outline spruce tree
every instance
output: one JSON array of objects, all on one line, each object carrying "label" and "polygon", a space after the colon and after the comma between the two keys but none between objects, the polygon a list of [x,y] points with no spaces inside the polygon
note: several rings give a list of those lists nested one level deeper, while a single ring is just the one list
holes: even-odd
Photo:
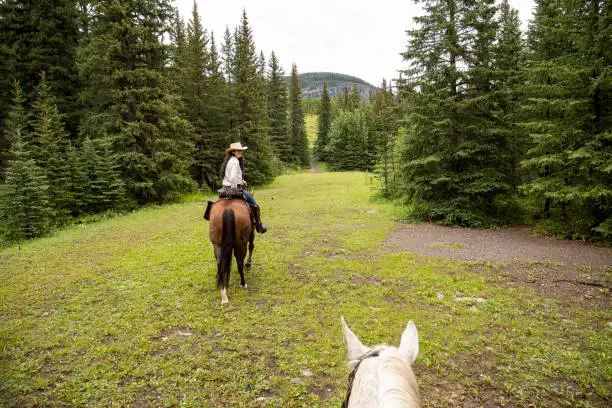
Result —
[{"label": "spruce tree", "polygon": [[308,138],[306,135],[306,122],[304,118],[304,112],[302,108],[302,89],[297,71],[297,67],[294,63],[291,67],[291,77],[289,81],[289,129],[292,152],[292,160],[296,163],[302,166],[307,166],[310,162],[310,152],[308,146]]},{"label": "spruce tree", "polygon": [[219,169],[224,158],[224,152],[230,142],[229,134],[231,126],[230,121],[231,114],[228,90],[228,86],[223,75],[221,67],[222,63],[216,48],[214,37],[211,32],[211,43],[207,82],[208,80],[209,99],[206,105],[206,116],[207,120],[206,127],[207,138],[209,145],[207,151],[209,156],[204,158],[210,163],[209,167],[212,172],[209,177],[205,181],[210,188],[217,188],[220,184],[218,177]]},{"label": "spruce tree", "polygon": [[316,146],[316,155],[319,160],[326,161],[325,151],[328,141],[331,118],[331,103],[327,87],[327,82],[324,80],[322,95],[320,99],[318,114],[318,128]]},{"label": "spruce tree", "polygon": [[517,195],[517,188],[521,183],[520,162],[524,157],[528,143],[528,138],[524,131],[517,124],[520,120],[520,108],[523,103],[523,92],[525,85],[523,75],[525,64],[525,50],[521,32],[518,11],[509,6],[508,0],[503,0],[499,9],[498,28],[494,59],[493,84],[492,88],[494,100],[499,108],[497,120],[500,129],[506,133],[505,137],[509,142],[511,169],[509,173],[509,181],[512,186],[513,195]]},{"label": "spruce tree", "polygon": [[188,25],[186,42],[184,75],[181,81],[181,91],[187,114],[187,118],[193,127],[195,136],[194,176],[200,185],[213,185],[215,177],[218,171],[213,167],[210,134],[208,130],[209,125],[208,108],[211,104],[209,84],[207,73],[210,63],[210,58],[208,50],[208,41],[206,31],[202,26],[196,2],[193,2],[192,17]]},{"label": "spruce tree", "polygon": [[[171,57],[172,63],[168,71],[168,76],[174,92],[180,95],[184,86],[183,84],[187,69],[187,36],[185,23],[177,10],[175,14],[174,27],[171,36]],[[183,103],[182,109],[182,113],[186,115],[186,110]]]},{"label": "spruce tree", "polygon": [[234,81],[232,74],[233,71],[232,62],[234,58],[235,46],[230,30],[227,25],[224,34],[224,41],[221,47],[221,52],[222,70],[228,83],[233,83]]},{"label": "spruce tree", "polygon": [[24,101],[19,83],[15,81],[13,103],[9,112],[5,130],[7,139],[11,144],[6,172],[6,183],[0,186],[0,216],[8,238],[17,241],[43,235],[48,232],[52,219],[52,212],[48,200],[48,181],[44,171],[39,167],[31,156],[28,145],[24,141],[24,136],[27,132],[26,127],[28,118],[23,105]]},{"label": "spruce tree", "polygon": [[112,153],[104,140],[94,140],[85,138],[74,163],[76,176],[78,181],[76,192],[79,199],[79,212],[83,214],[94,213],[110,210],[123,210],[127,204],[125,193],[125,186],[118,171],[115,157]]},{"label": "spruce tree", "polygon": [[88,106],[88,113],[81,130],[84,138],[108,140],[113,152],[118,155],[121,174],[131,197],[139,204],[172,201],[194,186],[189,173],[193,148],[193,132],[189,123],[179,115],[180,102],[172,92],[172,88],[165,73],[169,57],[168,48],[161,40],[166,33],[174,12],[168,0],[151,3],[145,0],[136,0],[128,2],[99,3],[95,11],[96,16],[91,35],[80,51],[80,65],[82,78],[88,85],[82,97]]},{"label": "spruce tree", "polygon": [[255,48],[252,32],[247,17],[245,10],[242,16],[241,24],[236,32],[234,53],[231,65],[232,71],[231,76],[234,81],[231,85],[231,98],[234,99],[231,136],[233,141],[240,141],[249,148],[248,153],[248,158],[245,162],[245,176],[250,184],[260,184],[272,180],[275,171],[272,167],[272,152],[266,132],[266,122],[267,118],[266,105],[266,94],[264,84],[259,74],[259,61]]},{"label": "spruce tree", "polygon": [[352,85],[351,91],[348,97],[348,106],[347,106],[349,110],[354,110],[359,108],[361,104],[361,97],[359,89],[357,84],[356,83]]},{"label": "spruce tree", "polygon": [[342,95],[343,97],[342,101],[343,105],[342,104],[343,109],[350,109],[350,92],[347,84],[345,82]]},{"label": "spruce tree", "polygon": [[612,197],[612,132],[612,92],[611,79],[612,53],[609,46],[611,33],[609,4],[596,1],[581,3],[564,0],[541,0],[536,2],[536,12],[529,31],[530,60],[526,72],[527,86],[526,121],[521,124],[530,135],[532,142],[523,166],[531,171],[532,178],[521,190],[540,203],[541,227],[548,231],[566,236],[586,238],[612,236],[612,207],[609,202]]},{"label": "spruce tree", "polygon": [[377,173],[382,180],[382,188],[385,195],[391,195],[391,179],[394,175],[394,163],[395,145],[394,140],[398,127],[396,111],[394,104],[393,94],[385,79],[383,79],[381,86],[378,90],[372,107],[373,115],[371,130],[373,134],[371,138],[375,141],[376,148],[376,159],[378,164]]},{"label": "spruce tree", "polygon": [[335,171],[368,170],[369,164],[368,149],[369,151],[368,140],[369,136],[368,131],[367,115],[364,109],[357,109],[355,110],[343,110],[339,114],[333,121],[330,126],[329,139],[326,149],[326,156],[330,169]]},{"label": "spruce tree", "polygon": [[12,81],[17,80],[20,84],[25,100],[28,105],[34,100],[41,72],[46,71],[51,91],[56,97],[59,111],[67,114],[66,118],[69,132],[75,135],[80,118],[79,101],[79,84],[75,61],[75,56],[79,38],[77,14],[74,0],[30,1],[7,0],[0,2],[0,179],[2,181],[9,145],[4,136],[3,125],[12,99],[11,90]]},{"label": "spruce tree", "polygon": [[63,119],[58,110],[55,99],[47,82],[44,71],[41,76],[41,81],[38,87],[36,100],[33,105],[34,113],[33,130],[30,136],[32,157],[45,174],[48,181],[54,185],[48,192],[50,204],[53,209],[56,223],[61,224],[65,222],[70,215],[74,200],[71,189],[69,164],[67,160],[66,151],[69,141],[69,136],[64,127]]},{"label": "spruce tree", "polygon": [[287,111],[288,107],[287,94],[287,86],[284,80],[284,71],[280,65],[276,55],[272,52],[269,62],[268,68],[267,86],[268,102],[267,106],[268,110],[269,128],[269,133],[274,153],[282,162],[290,162],[292,149],[288,131],[288,122]]},{"label": "spruce tree", "polygon": [[415,18],[418,28],[408,31],[409,45],[403,56],[411,65],[399,85],[402,98],[411,106],[406,119],[407,134],[402,154],[403,162],[402,192],[414,203],[414,216],[443,223],[473,226],[483,226],[506,222],[501,215],[511,188],[509,181],[508,144],[504,132],[497,127],[496,106],[490,95],[493,78],[493,51],[495,35],[495,10],[492,0],[487,0],[475,5],[467,0],[422,1],[425,15]]}]

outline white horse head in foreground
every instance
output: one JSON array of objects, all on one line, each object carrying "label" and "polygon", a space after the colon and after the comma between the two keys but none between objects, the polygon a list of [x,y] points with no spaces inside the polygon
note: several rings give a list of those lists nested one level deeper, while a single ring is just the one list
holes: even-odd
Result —
[{"label": "white horse head in foreground", "polygon": [[349,376],[347,395],[342,407],[349,408],[358,408],[362,407],[375,408],[405,408],[422,407],[415,376],[410,365],[415,361],[418,353],[418,335],[417,330],[413,322],[409,322],[401,337],[400,348],[383,345],[365,347],[347,325],[343,317],[341,317],[344,343],[347,349],[347,358],[354,369]]}]

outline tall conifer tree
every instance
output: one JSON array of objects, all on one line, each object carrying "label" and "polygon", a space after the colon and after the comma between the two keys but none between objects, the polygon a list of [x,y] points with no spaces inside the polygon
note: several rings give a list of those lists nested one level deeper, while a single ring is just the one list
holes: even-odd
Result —
[{"label": "tall conifer tree", "polygon": [[0,186],[0,217],[9,238],[16,241],[43,235],[48,232],[52,219],[52,213],[48,200],[48,181],[44,171],[39,167],[31,156],[28,146],[23,137],[27,134],[26,126],[28,119],[23,105],[24,101],[19,83],[15,81],[13,104],[9,112],[5,130],[7,139],[11,144],[8,165],[6,171],[6,183]]},{"label": "tall conifer tree", "polygon": [[182,79],[181,93],[183,97],[188,119],[194,128],[195,140],[194,175],[199,184],[213,186],[218,170],[214,168],[212,142],[209,131],[210,120],[209,109],[211,105],[208,72],[210,64],[209,46],[206,31],[202,25],[196,2],[194,1],[192,11],[192,16],[188,26],[185,62],[185,75]]},{"label": "tall conifer tree", "polygon": [[498,215],[506,203],[504,198],[510,189],[507,160],[508,151],[504,133],[496,128],[495,105],[489,98],[492,81],[495,26],[493,0],[487,0],[476,5],[467,0],[421,1],[426,15],[415,18],[418,28],[408,31],[409,45],[403,56],[411,65],[400,85],[402,96],[410,102],[410,112],[407,118],[408,134],[404,149],[403,192],[414,202],[415,216],[445,223],[479,226],[505,222]]},{"label": "tall conifer tree", "polygon": [[299,81],[296,64],[293,64],[290,80],[289,93],[289,115],[290,119],[289,124],[290,137],[292,149],[292,160],[302,166],[307,166],[310,161],[310,156],[308,142],[305,125],[305,119],[302,104],[301,87]]},{"label": "tall conifer tree", "polygon": [[78,26],[78,17],[74,0],[31,1],[7,0],[0,2],[0,181],[2,176],[9,145],[4,138],[3,125],[11,100],[11,82],[17,80],[21,85],[25,101],[29,104],[34,101],[41,72],[47,72],[48,84],[56,98],[59,111],[68,114],[66,118],[69,132],[75,136],[80,118],[80,113],[78,97],[80,87],[75,62],[76,51],[79,39]]},{"label": "tall conifer tree", "polygon": [[71,153],[75,156],[70,157],[70,161],[73,167],[72,171],[78,205],[78,214],[90,214],[110,210],[123,210],[127,204],[125,185],[121,179],[115,157],[106,142],[100,139],[93,140],[87,137],[79,150]]},{"label": "tall conifer tree", "polygon": [[232,137],[234,141],[240,140],[242,144],[248,146],[248,158],[245,163],[245,176],[250,184],[257,184],[267,182],[272,179],[274,170],[271,166],[272,151],[266,133],[267,112],[265,107],[266,99],[265,87],[259,73],[259,59],[256,52],[252,33],[245,10],[242,16],[241,23],[236,33],[235,48],[231,67],[233,82],[231,86],[232,91],[231,96],[235,102],[233,109]]},{"label": "tall conifer tree", "polygon": [[318,114],[318,128],[316,146],[316,154],[319,160],[326,161],[325,149],[327,145],[331,120],[331,102],[327,87],[327,82],[324,80],[322,95],[320,99]]},{"label": "tall conifer tree", "polygon": [[382,179],[383,187],[383,193],[389,195],[391,191],[392,178],[394,177],[395,153],[395,137],[397,130],[398,124],[393,94],[385,79],[383,79],[381,86],[377,91],[373,106],[374,126],[373,132],[376,136],[372,137],[376,140],[377,148],[377,157],[378,165],[377,172]]},{"label": "tall conifer tree", "polygon": [[232,75],[233,70],[232,63],[234,58],[235,46],[233,37],[228,26],[227,25],[224,34],[223,42],[221,48],[221,52],[222,70],[228,83],[234,83]]},{"label": "tall conifer tree", "polygon": [[494,77],[492,90],[494,94],[494,100],[499,108],[499,113],[497,120],[499,128],[506,133],[505,137],[509,142],[511,169],[509,181],[513,189],[513,194],[517,194],[517,186],[521,183],[520,176],[521,172],[519,163],[524,157],[528,143],[526,132],[515,124],[520,120],[519,116],[525,85],[523,74],[525,66],[525,50],[521,32],[518,11],[509,6],[508,0],[503,0],[499,8],[498,29],[494,60]]},{"label": "tall conifer tree", "polygon": [[206,106],[206,110],[207,124],[206,129],[209,146],[207,150],[208,156],[205,160],[210,163],[208,167],[212,172],[206,182],[210,188],[216,188],[219,184],[218,175],[224,156],[224,152],[230,141],[229,135],[231,127],[230,119],[231,115],[228,91],[228,86],[222,72],[222,63],[216,48],[214,37],[211,32],[211,42],[209,63],[208,70],[208,77],[209,101]]},{"label": "tall conifer tree", "polygon": [[612,67],[610,4],[598,1],[578,2],[567,0],[538,0],[535,15],[529,31],[530,59],[526,73],[528,86],[526,92],[528,99],[525,105],[527,118],[523,125],[530,134],[533,144],[523,165],[533,173],[533,179],[523,186],[523,191],[541,203],[542,227],[550,231],[569,236],[587,238],[593,236],[612,237],[612,142]]},{"label": "tall conifer tree", "polygon": [[158,202],[172,201],[193,186],[189,173],[193,146],[193,131],[188,122],[179,115],[180,103],[173,93],[165,72],[168,60],[168,47],[161,42],[173,15],[173,10],[168,0],[149,2],[145,0],[133,0],[128,2],[106,2],[98,4],[95,13],[96,17],[91,36],[80,52],[81,75],[88,85],[83,96],[88,106],[89,113],[82,127],[83,136],[95,139],[108,139],[113,151],[118,154],[122,177],[131,196],[137,203]]},{"label": "tall conifer tree", "polygon": [[44,71],[41,76],[41,81],[38,87],[36,100],[34,104],[34,117],[31,141],[32,157],[44,172],[48,180],[53,183],[53,188],[49,189],[48,193],[50,205],[53,209],[55,221],[60,224],[65,222],[74,206],[71,185],[69,164],[67,160],[66,151],[69,141],[69,136],[64,127],[63,121],[56,104],[55,99],[47,82]]},{"label": "tall conifer tree", "polygon": [[352,85],[351,91],[348,97],[348,104],[347,108],[350,110],[354,110],[358,109],[361,105],[361,97],[359,89],[357,84],[356,83]]},{"label": "tall conifer tree", "polygon": [[268,88],[268,103],[269,133],[274,152],[283,162],[291,161],[291,144],[289,139],[287,113],[288,104],[287,97],[287,86],[283,78],[284,72],[276,56],[273,51],[269,61],[268,68],[267,86]]}]

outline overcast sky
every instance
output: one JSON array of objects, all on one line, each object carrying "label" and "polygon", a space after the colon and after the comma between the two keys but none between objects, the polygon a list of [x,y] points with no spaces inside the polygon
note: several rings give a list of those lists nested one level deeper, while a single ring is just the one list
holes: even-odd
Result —
[{"label": "overcast sky", "polygon": [[[316,0],[302,1],[280,0],[196,0],[203,25],[209,32],[213,31],[217,45],[221,44],[226,25],[233,32],[234,27],[239,25],[243,9],[246,11],[258,51],[263,51],[267,61],[273,50],[287,74],[291,73],[291,63],[296,63],[299,73],[328,71],[346,74],[358,77],[374,85],[379,85],[383,77],[388,80],[399,77],[397,71],[404,66],[400,55],[405,49],[407,42],[406,30],[412,27],[412,18],[420,14],[420,8],[411,0]],[[524,28],[532,15],[535,0],[508,0],[511,5],[518,9]],[[193,0],[176,0],[175,3],[187,23],[191,17]]]}]

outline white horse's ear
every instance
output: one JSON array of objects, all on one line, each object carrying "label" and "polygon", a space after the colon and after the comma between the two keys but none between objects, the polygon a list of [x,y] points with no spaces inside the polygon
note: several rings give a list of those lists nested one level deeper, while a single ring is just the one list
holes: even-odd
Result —
[{"label": "white horse's ear", "polygon": [[358,338],[350,329],[347,325],[342,315],[341,317],[342,328],[343,334],[343,340],[347,350],[347,357],[349,361],[357,360],[363,355],[369,351],[369,348],[364,346]]},{"label": "white horse's ear", "polygon": [[416,360],[418,353],[419,346],[418,341],[418,333],[416,327],[412,321],[410,321],[402,335],[399,349],[400,353],[404,358],[407,363],[412,364]]}]

